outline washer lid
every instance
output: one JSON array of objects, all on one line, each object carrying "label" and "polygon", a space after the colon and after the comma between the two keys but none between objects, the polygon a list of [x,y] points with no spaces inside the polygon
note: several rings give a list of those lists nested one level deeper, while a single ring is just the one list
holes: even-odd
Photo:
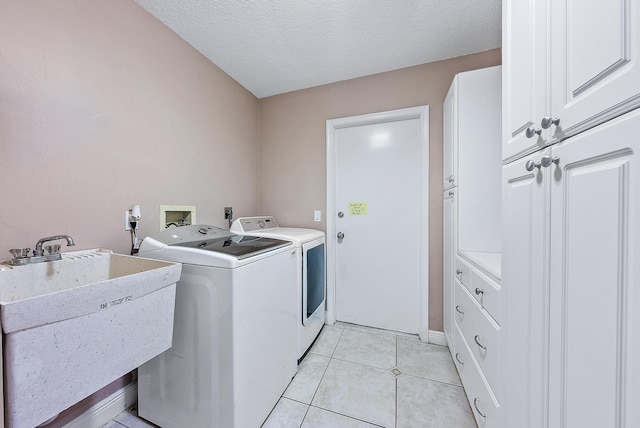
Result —
[{"label": "washer lid", "polygon": [[270,237],[242,236],[211,225],[189,225],[169,229],[150,235],[148,239],[143,240],[140,250],[141,255],[146,252],[157,250],[163,246],[192,248],[198,250],[215,252],[231,256],[238,260],[241,260],[293,244],[289,241]]},{"label": "washer lid", "polygon": [[245,236],[233,235],[233,236],[180,243],[172,244],[178,246],[198,249],[206,251],[211,251],[230,255],[240,260],[280,248],[291,244],[291,242],[265,237]]}]

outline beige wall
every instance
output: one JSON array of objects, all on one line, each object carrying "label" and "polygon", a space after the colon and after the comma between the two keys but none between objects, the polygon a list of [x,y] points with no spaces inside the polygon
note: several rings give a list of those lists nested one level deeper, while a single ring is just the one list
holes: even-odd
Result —
[{"label": "beige wall", "polygon": [[[442,238],[441,163],[442,149],[442,102],[454,73],[500,64],[500,50],[486,52],[266,98],[260,101],[130,0],[61,0],[53,1],[0,1],[0,171],[3,187],[0,212],[0,258],[9,257],[8,248],[33,246],[39,237],[60,233],[73,235],[79,248],[106,247],[122,253],[129,250],[129,234],[123,230],[123,211],[133,204],[141,204],[143,217],[139,234],[143,236],[158,229],[160,204],[197,205],[198,222],[224,226],[223,206],[233,205],[235,215],[274,214],[284,225],[325,228],[325,120],[426,104],[430,105],[430,329],[441,330]],[[314,209],[323,210],[323,223],[312,222]]]},{"label": "beige wall", "polygon": [[3,186],[0,204],[0,259],[9,258],[8,248],[33,246],[38,238],[59,233],[73,235],[78,248],[104,247],[128,254],[131,239],[124,229],[124,210],[140,203],[143,217],[139,234],[143,236],[159,228],[159,204],[196,205],[198,222],[224,226],[223,206],[232,205],[237,215],[258,212],[258,99],[130,0],[44,0],[40,1],[0,1],[0,176]]},{"label": "beige wall", "polygon": [[[260,187],[260,213],[274,215],[282,225],[325,229],[326,215],[326,139],[325,132],[326,120],[421,105],[430,105],[430,169],[429,282],[430,286],[429,329],[442,331],[442,141],[442,103],[455,73],[501,64],[500,49],[380,74],[289,93],[260,100]],[[313,223],[313,210],[321,209],[323,214],[323,223]]]}]

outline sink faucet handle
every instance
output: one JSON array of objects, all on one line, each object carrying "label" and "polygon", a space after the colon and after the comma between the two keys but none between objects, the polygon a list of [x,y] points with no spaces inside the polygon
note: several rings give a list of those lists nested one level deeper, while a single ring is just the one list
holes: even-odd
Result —
[{"label": "sink faucet handle", "polygon": [[46,245],[43,247],[45,251],[45,253],[49,255],[56,254],[60,252],[61,245],[59,244],[55,244],[51,245]]}]

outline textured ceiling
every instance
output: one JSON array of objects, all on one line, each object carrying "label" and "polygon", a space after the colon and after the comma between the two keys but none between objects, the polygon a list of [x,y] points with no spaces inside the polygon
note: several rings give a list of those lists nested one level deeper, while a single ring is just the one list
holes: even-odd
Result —
[{"label": "textured ceiling", "polygon": [[501,0],[134,0],[259,98],[454,57],[501,47]]}]

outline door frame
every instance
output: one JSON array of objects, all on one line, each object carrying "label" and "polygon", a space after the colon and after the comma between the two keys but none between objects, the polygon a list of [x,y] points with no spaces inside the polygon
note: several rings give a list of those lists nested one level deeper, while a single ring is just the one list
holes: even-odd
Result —
[{"label": "door frame", "polygon": [[[327,192],[326,205],[327,237],[327,309],[326,320],[327,324],[332,325],[336,322],[336,284],[335,280],[336,234],[336,223],[335,219],[336,203],[336,150],[335,131],[339,129],[372,124],[414,119],[420,119],[420,192],[419,233],[420,237],[419,252],[419,258],[422,262],[419,267],[419,322],[418,333],[422,341],[428,342],[429,298],[429,199],[429,105],[420,106],[389,111],[334,119],[326,120],[326,186]],[[399,231],[406,233],[402,228],[401,213],[397,221]]]}]

